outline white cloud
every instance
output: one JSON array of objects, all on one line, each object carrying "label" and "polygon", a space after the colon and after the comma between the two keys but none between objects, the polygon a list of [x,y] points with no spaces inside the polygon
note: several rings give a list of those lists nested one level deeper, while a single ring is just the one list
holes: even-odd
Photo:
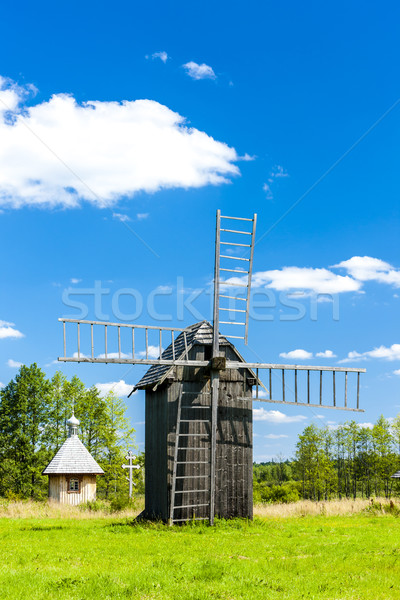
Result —
[{"label": "white cloud", "polygon": [[400,369],[396,369],[398,370],[395,370],[392,372],[396,375],[400,376]]},{"label": "white cloud", "polygon": [[71,278],[70,280],[71,284],[77,284],[81,282],[83,280],[81,279],[75,278]]},{"label": "white cloud", "polygon": [[[79,358],[89,358],[88,355],[85,354],[81,352],[79,354]],[[72,356],[74,358],[78,358],[78,352],[74,352]]]},{"label": "white cloud", "polygon": [[268,200],[272,200],[273,198],[273,194],[271,188],[271,187],[268,183],[264,183],[263,188],[263,190],[266,194],[266,199]]},{"label": "white cloud", "polygon": [[325,293],[330,294],[343,292],[358,291],[362,284],[348,276],[344,276],[338,275],[324,268],[283,267],[281,270],[272,270],[254,273],[252,282],[255,287],[265,287],[275,289],[279,291],[302,290],[313,293],[321,294]]},{"label": "white cloud", "polygon": [[213,69],[209,66],[203,63],[201,64],[191,61],[183,65],[183,67],[186,71],[188,75],[192,78],[196,80],[205,79],[216,79],[216,75]]},{"label": "white cloud", "polygon": [[339,363],[356,362],[365,360],[370,359],[382,359],[390,361],[396,360],[400,360],[400,344],[394,344],[389,347],[381,346],[372,350],[361,353],[354,351],[349,352],[347,357],[339,361]]},{"label": "white cloud", "polygon": [[[258,392],[258,398],[265,398],[269,397],[269,391],[267,394],[267,391],[262,388],[259,387]],[[253,389],[253,399],[256,395],[256,389]]]},{"label": "white cloud", "polygon": [[[252,288],[263,287],[285,292],[302,291],[306,294],[334,294],[348,292],[364,293],[362,289],[364,282],[373,280],[377,282],[390,284],[400,288],[400,271],[381,260],[369,257],[355,257],[342,262],[330,268],[347,268],[348,275],[341,275],[327,268],[320,268],[288,266],[273,270],[261,271],[254,273],[252,279]],[[232,277],[226,280],[231,283],[245,283],[245,277]],[[269,199],[273,197],[270,184],[266,183],[263,188]],[[318,300],[322,302],[332,300],[322,296]]]},{"label": "white cloud", "polygon": [[165,64],[169,58],[167,52],[163,51],[159,51],[152,54],[151,57],[153,60],[158,58],[159,59]]},{"label": "white cloud", "polygon": [[369,422],[366,422],[362,423],[358,423],[358,426],[361,427],[371,429],[374,427],[374,424]]},{"label": "white cloud", "polygon": [[5,387],[5,383],[4,385],[1,381],[0,384],[0,389],[4,388]]},{"label": "white cloud", "polygon": [[16,361],[12,359],[8,359],[6,364],[7,364],[8,367],[13,368],[18,368],[24,365],[22,364],[24,363]]},{"label": "white cloud", "polygon": [[285,178],[289,176],[286,170],[280,165],[276,165],[273,169],[270,176],[270,179]]},{"label": "white cloud", "polygon": [[290,436],[283,434],[268,434],[263,437],[270,439],[276,439],[287,438]]},{"label": "white cloud", "polygon": [[[148,358],[151,359],[155,359],[159,358],[160,353],[159,346],[148,345]],[[138,353],[139,357],[144,358],[146,358],[146,351],[142,351]],[[162,350],[163,352],[163,347]]]},{"label": "white cloud", "polygon": [[286,353],[284,352],[279,355],[280,357],[288,359],[293,359],[304,360],[313,358],[313,354],[303,349],[296,349]]},{"label": "white cloud", "polygon": [[11,338],[20,338],[24,337],[24,334],[22,333],[14,327],[14,323],[9,322],[0,320],[0,339]]},{"label": "white cloud", "polygon": [[344,268],[351,276],[360,281],[376,281],[389,284],[400,288],[400,270],[396,269],[388,263],[379,259],[367,256],[361,257],[359,255],[333,266],[336,268]]},{"label": "white cloud", "polygon": [[133,388],[133,384],[128,384],[123,380],[117,382],[101,383],[96,383],[95,386],[98,390],[101,395],[104,396],[110,392],[114,392],[118,396],[127,396],[131,392]]},{"label": "white cloud", "polygon": [[302,415],[288,416],[281,412],[277,410],[267,410],[263,408],[257,408],[253,410],[254,421],[266,421],[272,423],[278,424],[283,423],[287,423],[302,422],[308,418]]},{"label": "white cloud", "polygon": [[126,222],[131,221],[131,219],[128,215],[114,212],[112,216],[113,216],[113,218],[122,222]]},{"label": "white cloud", "polygon": [[126,359],[131,358],[131,356],[122,352],[120,354],[117,352],[108,352],[107,355],[103,354],[98,355],[98,358],[104,359],[106,358],[115,359],[119,358]]},{"label": "white cloud", "polygon": [[226,183],[240,171],[234,163],[239,159],[235,149],[215,140],[205,133],[185,124],[185,118],[163,105],[151,100],[113,102],[91,101],[80,104],[69,94],[54,94],[49,101],[26,106],[24,102],[26,95],[14,84],[6,83],[2,78],[0,85],[8,87],[8,94],[2,98],[11,98],[6,104],[10,108],[9,115],[0,102],[0,206],[19,208],[26,205],[76,207],[84,200],[100,207],[114,205],[121,196],[130,196],[143,191],[150,193],[169,188],[195,188]]},{"label": "white cloud", "polygon": [[147,219],[149,215],[149,213],[137,213],[137,215],[136,216],[139,221]]},{"label": "white cloud", "polygon": [[334,351],[330,350],[325,350],[324,352],[320,352],[316,353],[316,357],[325,358],[336,358],[337,355],[332,352]]},{"label": "white cloud", "polygon": [[272,185],[276,179],[284,178],[288,177],[288,173],[285,170],[281,165],[276,165],[271,171],[269,175],[266,183],[264,183],[263,188],[264,192],[266,192],[266,199],[271,200],[273,199]]}]

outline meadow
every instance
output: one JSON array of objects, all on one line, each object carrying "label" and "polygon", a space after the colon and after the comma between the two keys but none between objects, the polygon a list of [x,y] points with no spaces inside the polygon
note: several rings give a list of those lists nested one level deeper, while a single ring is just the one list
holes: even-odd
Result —
[{"label": "meadow", "polygon": [[254,522],[242,520],[218,521],[213,529],[199,523],[171,528],[165,525],[135,521],[132,511],[114,514],[82,511],[76,508],[34,503],[7,503],[0,506],[0,595],[2,599],[127,599],[189,599],[193,600],[220,599],[271,599],[390,600],[400,596],[400,507],[383,502],[383,509],[362,500],[320,503],[301,502],[291,505],[265,505],[255,507]]}]

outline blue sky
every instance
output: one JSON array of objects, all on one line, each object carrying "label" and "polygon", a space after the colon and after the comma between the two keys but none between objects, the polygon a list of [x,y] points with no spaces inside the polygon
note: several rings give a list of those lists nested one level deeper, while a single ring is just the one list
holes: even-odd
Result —
[{"label": "blue sky", "polygon": [[[253,310],[248,348],[238,347],[249,360],[312,364],[364,366],[368,372],[362,377],[361,400],[366,413],[354,417],[360,422],[373,422],[381,413],[392,418],[400,410],[400,341],[398,331],[400,299],[400,210],[398,177],[400,113],[398,25],[400,9],[396,2],[300,3],[286,2],[153,3],[146,6],[124,2],[57,5],[47,2],[4,6],[0,35],[0,226],[1,230],[0,381],[6,384],[16,373],[18,363],[37,362],[50,376],[58,368],[69,376],[75,373],[89,385],[122,382],[117,388],[122,394],[141,377],[141,367],[53,364],[62,351],[60,316],[79,316],[79,311],[67,305],[70,300],[84,302],[88,319],[99,315],[91,292],[98,281],[103,290],[101,313],[113,320],[137,313],[135,320],[142,324],[155,322],[154,310],[169,316],[162,324],[181,327],[211,316],[208,289],[212,278],[215,211],[246,217],[258,212],[257,242],[254,261],[256,302],[265,304]],[[259,460],[293,453],[297,433],[312,421],[334,425],[352,414],[257,403],[254,456]],[[141,392],[127,401],[140,445],[144,443],[144,404]],[[286,305],[288,294],[301,290],[304,316]],[[132,296],[120,294],[127,287],[144,300],[141,312]],[[196,312],[187,309],[194,290],[204,290],[192,303]],[[330,301],[316,301],[323,291],[331,295]],[[153,291],[154,311],[147,303]],[[329,349],[332,356],[316,357]]]}]

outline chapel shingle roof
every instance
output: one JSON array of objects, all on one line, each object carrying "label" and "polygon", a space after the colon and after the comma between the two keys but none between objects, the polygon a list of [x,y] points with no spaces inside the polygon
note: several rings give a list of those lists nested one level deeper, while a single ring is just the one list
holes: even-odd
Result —
[{"label": "chapel shingle roof", "polygon": [[50,462],[43,472],[44,475],[55,474],[103,474],[104,472],[86,448],[77,435],[71,435],[64,443]]}]

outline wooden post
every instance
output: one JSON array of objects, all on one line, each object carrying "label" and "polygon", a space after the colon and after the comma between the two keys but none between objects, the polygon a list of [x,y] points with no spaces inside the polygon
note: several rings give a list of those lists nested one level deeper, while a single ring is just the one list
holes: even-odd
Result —
[{"label": "wooden post", "polygon": [[259,380],[259,370],[257,367],[256,372],[256,399],[258,399]]},{"label": "wooden post", "polygon": [[336,388],[335,375],[335,371],[333,371],[333,405],[335,408],[336,404]]},{"label": "wooden post", "polygon": [[[211,441],[210,464],[210,525],[214,525],[215,509],[216,468],[216,445],[217,425],[219,390],[219,371],[215,369],[211,369]],[[213,318],[213,334],[212,359],[219,357],[219,284],[220,262],[220,230],[221,212],[218,208],[216,216],[215,262],[214,269],[214,295]]]},{"label": "wooden post", "polygon": [[320,405],[322,405],[322,375],[323,373],[321,369],[320,374]]},{"label": "wooden post", "polygon": [[270,401],[272,398],[272,369],[269,369],[269,387],[270,397]]}]

